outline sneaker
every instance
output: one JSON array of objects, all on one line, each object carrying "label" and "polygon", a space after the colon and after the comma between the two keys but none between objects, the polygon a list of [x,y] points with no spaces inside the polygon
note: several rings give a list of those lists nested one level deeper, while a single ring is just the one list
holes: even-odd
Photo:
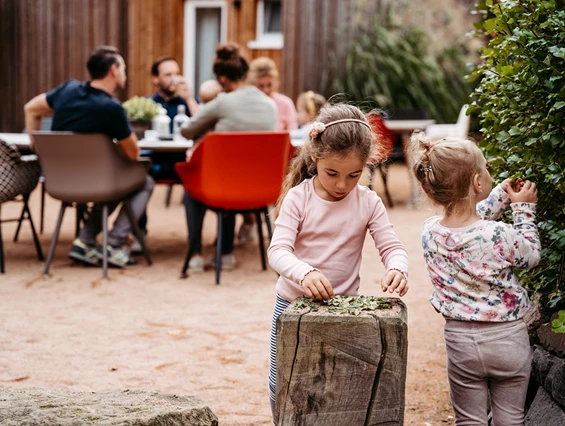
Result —
[{"label": "sneaker", "polygon": [[78,238],[73,241],[71,249],[68,256],[72,259],[82,262],[89,265],[96,266],[100,266],[100,259],[97,251],[95,247],[89,246],[84,243]]},{"label": "sneaker", "polygon": [[[130,247],[130,252],[134,254],[141,254],[143,253],[143,249],[140,242],[138,240],[134,235],[133,240],[133,241]],[[147,234],[147,230],[141,230],[142,233],[145,239],[146,239]]]},{"label": "sneaker", "polygon": [[[128,250],[124,247],[115,247],[107,246],[108,254],[108,263],[113,266],[121,268],[125,268],[126,266],[135,264],[137,263],[134,259],[129,256]],[[103,256],[102,249],[100,246],[97,250],[98,256],[101,262]]]},{"label": "sneaker", "polygon": [[203,257],[199,255],[195,255],[190,259],[189,264],[189,271],[195,273],[204,272],[204,261]]},{"label": "sneaker", "polygon": [[[235,256],[232,252],[231,254],[225,254],[221,256],[221,269],[225,271],[229,271],[234,269],[236,264],[236,260]],[[216,256],[214,255],[209,258],[209,262],[214,268],[215,266]]]},{"label": "sneaker", "polygon": [[255,224],[250,224],[244,223],[240,226],[237,237],[240,245],[244,245],[255,240],[257,237],[257,232]]}]

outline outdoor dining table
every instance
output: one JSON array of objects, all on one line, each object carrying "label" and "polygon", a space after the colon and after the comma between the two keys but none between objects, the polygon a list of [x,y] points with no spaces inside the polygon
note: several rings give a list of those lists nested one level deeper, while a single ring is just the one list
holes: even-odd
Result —
[{"label": "outdoor dining table", "polygon": [[[419,129],[424,130],[428,125],[436,123],[434,119],[409,119],[405,120],[384,120],[385,126],[394,133],[400,133],[404,155],[406,155],[407,147],[407,143],[411,135],[414,131]],[[413,207],[415,203],[415,196],[418,186],[411,170],[409,170],[410,185],[411,189],[409,198],[407,202],[407,207]]]},{"label": "outdoor dining table", "polygon": [[[142,139],[138,141],[139,148],[143,150],[150,150],[156,152],[183,152],[193,146],[193,140],[183,139],[172,140],[148,139]],[[28,133],[0,133],[0,138],[9,144],[15,146],[18,150],[25,151],[30,151],[30,139]],[[293,146],[301,146],[304,142],[299,139],[292,139],[291,142]]]},{"label": "outdoor dining table", "polygon": [[428,125],[436,123],[434,119],[418,119],[396,120],[392,120],[384,120],[386,127],[393,132],[399,133],[402,135],[407,135],[411,134],[414,130],[419,129],[425,130]]},{"label": "outdoor dining table", "polygon": [[[139,148],[143,150],[149,150],[157,152],[183,152],[193,146],[193,140],[184,139],[172,140],[164,140],[154,139],[150,140],[144,139],[138,141]],[[0,138],[10,144],[22,151],[28,151],[30,148],[30,139],[28,133],[0,133]]]}]

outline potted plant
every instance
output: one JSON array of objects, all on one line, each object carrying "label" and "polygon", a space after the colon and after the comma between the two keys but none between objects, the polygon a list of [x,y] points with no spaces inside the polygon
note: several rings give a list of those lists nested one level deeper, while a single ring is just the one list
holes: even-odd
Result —
[{"label": "potted plant", "polygon": [[156,102],[149,98],[137,96],[135,96],[122,103],[125,110],[132,129],[140,140],[144,137],[144,132],[150,128],[152,119],[158,114],[159,106]]}]

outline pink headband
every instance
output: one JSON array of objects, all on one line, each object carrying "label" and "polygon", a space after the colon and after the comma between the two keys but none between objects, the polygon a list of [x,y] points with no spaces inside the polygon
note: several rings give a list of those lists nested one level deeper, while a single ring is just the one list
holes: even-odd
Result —
[{"label": "pink headband", "polygon": [[317,121],[313,122],[309,131],[309,134],[312,139],[314,139],[320,134],[325,131],[326,128],[335,124],[346,122],[357,122],[362,124],[366,126],[371,130],[370,125],[365,121],[358,119],[341,119],[326,124],[322,122]]}]

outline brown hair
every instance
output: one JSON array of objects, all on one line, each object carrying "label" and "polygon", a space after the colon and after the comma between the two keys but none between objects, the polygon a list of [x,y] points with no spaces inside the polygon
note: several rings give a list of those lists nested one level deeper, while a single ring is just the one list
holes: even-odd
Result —
[{"label": "brown hair", "polygon": [[249,67],[246,60],[240,55],[240,49],[238,45],[234,43],[229,43],[225,44],[219,44],[216,49],[216,57],[213,66],[213,71],[216,76],[226,76],[229,80],[234,82],[242,80],[246,78]]},{"label": "brown hair", "polygon": [[302,104],[307,112],[312,116],[316,116],[320,110],[326,102],[325,96],[314,92],[310,90],[299,95],[296,102],[297,105]]},{"label": "brown hair", "polygon": [[358,155],[364,163],[373,155],[374,148],[373,141],[374,135],[362,111],[355,106],[343,103],[337,104],[326,104],[320,111],[316,121],[326,124],[340,120],[354,119],[363,121],[366,125],[357,121],[348,121],[337,123],[328,127],[314,138],[307,139],[291,161],[288,173],[283,184],[281,193],[275,207],[275,216],[277,215],[283,200],[290,189],[305,180],[317,175],[316,162],[312,159],[321,159],[333,154],[337,154],[344,157],[354,154]]},{"label": "brown hair", "polygon": [[423,132],[415,132],[410,139],[409,154],[412,170],[416,178],[419,182],[425,194],[435,203],[443,207],[446,215],[450,215],[460,207],[470,201],[471,187],[474,176],[481,171],[484,159],[482,152],[473,141],[457,138],[445,138],[433,141],[427,138]]},{"label": "brown hair", "polygon": [[90,56],[86,65],[89,73],[92,80],[102,79],[107,75],[112,65],[116,63],[119,64],[119,60],[120,54],[118,49],[113,46],[102,46],[95,49]]},{"label": "brown hair", "polygon": [[163,62],[172,61],[176,61],[173,57],[169,56],[161,56],[155,60],[151,67],[151,72],[152,76],[158,76],[159,74],[159,67]]}]

